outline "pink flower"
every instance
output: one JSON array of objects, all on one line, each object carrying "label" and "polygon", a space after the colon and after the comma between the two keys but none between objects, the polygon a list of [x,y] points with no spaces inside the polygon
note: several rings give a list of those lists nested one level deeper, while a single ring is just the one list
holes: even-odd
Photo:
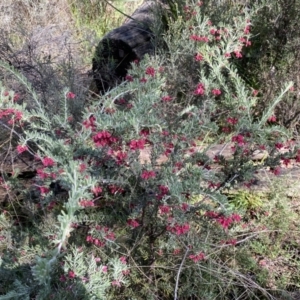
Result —
[{"label": "pink flower", "polygon": [[76,95],[75,94],[71,92],[67,92],[66,97],[68,99],[74,99]]},{"label": "pink flower", "polygon": [[45,157],[42,161],[42,163],[44,166],[45,167],[50,167],[54,166],[54,161],[53,159],[49,157]]},{"label": "pink flower", "polygon": [[135,228],[140,226],[139,221],[138,223],[137,219],[129,219],[128,218],[127,223],[130,227]]},{"label": "pink flower", "polygon": [[103,266],[102,268],[102,272],[105,273],[109,272],[108,271],[108,267],[107,266]]},{"label": "pink flower", "polygon": [[113,286],[121,287],[121,282],[119,280],[115,280],[113,281],[112,281],[111,285],[112,283],[112,287]]},{"label": "pink flower", "polygon": [[237,51],[234,51],[236,58],[242,58],[242,54],[239,50],[235,50]]},{"label": "pink flower", "polygon": [[221,90],[217,89],[213,89],[212,92],[213,95],[216,96],[222,95],[221,94]]},{"label": "pink flower", "polygon": [[189,255],[189,258],[195,262],[195,263],[201,260],[204,260],[205,258],[205,256],[203,252],[199,252],[201,253]]},{"label": "pink flower", "polygon": [[113,232],[109,232],[109,233],[105,235],[105,238],[112,241],[116,239],[114,238],[116,238],[114,233]]},{"label": "pink flower", "polygon": [[147,81],[148,80],[144,77],[140,79],[141,84],[142,83],[146,83]]},{"label": "pink flower", "polygon": [[36,171],[38,176],[42,179],[46,179],[46,178],[50,177],[50,174],[49,174],[43,171],[45,170],[41,169],[37,169]]},{"label": "pink flower", "polygon": [[196,61],[202,61],[203,60],[203,56],[199,53],[197,53],[194,58],[195,58]]},{"label": "pink flower", "polygon": [[70,270],[68,273],[68,277],[72,279],[75,278],[76,275],[74,271]]},{"label": "pink flower", "polygon": [[92,243],[93,243],[93,237],[90,235],[89,234],[86,238],[86,241]]},{"label": "pink flower", "polygon": [[101,192],[102,194],[102,188],[98,186],[96,186],[91,189],[91,190],[93,194],[97,197]]},{"label": "pink flower", "polygon": [[95,125],[96,118],[92,115],[91,115],[88,120],[83,121],[83,124],[86,129],[91,128],[93,130],[97,129],[96,128],[96,123]]},{"label": "pink flower", "polygon": [[225,244],[235,246],[237,244],[237,240],[235,239],[231,239],[227,240],[224,242]]},{"label": "pink flower", "polygon": [[16,93],[15,95],[14,93],[13,101],[16,102],[20,99],[20,95]]},{"label": "pink flower", "polygon": [[18,144],[17,149],[18,154],[20,154],[28,150],[28,147],[26,145],[22,146],[24,145],[19,145]]},{"label": "pink flower", "polygon": [[91,200],[81,200],[80,202],[79,200],[79,205],[83,207],[94,207],[95,205],[93,201]]},{"label": "pink flower", "polygon": [[208,37],[204,36],[192,35],[190,37],[191,40],[196,41],[203,42],[207,42],[209,41]]},{"label": "pink flower", "polygon": [[237,118],[233,118],[229,117],[229,119],[228,117],[226,121],[230,124],[233,125],[236,125],[238,123],[238,119]]},{"label": "pink flower", "polygon": [[287,167],[290,163],[292,161],[288,158],[283,157],[282,160],[283,164]]},{"label": "pink flower", "polygon": [[118,151],[115,155],[115,156],[117,160],[117,164],[120,165],[124,163],[127,157],[127,153],[126,152]]},{"label": "pink flower", "polygon": [[156,176],[156,175],[154,171],[143,171],[141,175],[141,178],[145,180],[149,179],[157,177]]},{"label": "pink flower", "polygon": [[150,130],[147,128],[145,128],[141,130],[139,134],[142,136],[146,137],[150,134]]},{"label": "pink flower", "polygon": [[139,140],[134,140],[130,141],[129,146],[131,150],[135,150],[139,149],[140,150],[144,149],[146,141],[145,139],[137,139]]},{"label": "pink flower", "polygon": [[190,230],[190,225],[187,223],[182,224],[182,225],[176,223],[172,226],[167,226],[167,230],[177,235],[182,235],[186,233]]},{"label": "pink flower", "polygon": [[276,117],[277,116],[273,115],[269,117],[268,120],[271,124],[272,123],[276,122]]},{"label": "pink flower", "polygon": [[170,211],[170,207],[166,205],[163,205],[159,206],[159,208],[160,214],[164,215],[162,214],[168,214]]},{"label": "pink flower", "polygon": [[126,81],[131,82],[133,81],[133,77],[130,75],[126,75],[125,78]]},{"label": "pink flower", "polygon": [[241,146],[245,144],[244,137],[244,136],[240,134],[236,136],[233,136],[232,138],[232,142],[236,142],[239,146]]},{"label": "pink flower", "polygon": [[283,143],[277,142],[279,143],[275,143],[275,146],[277,150],[279,150],[284,147]]},{"label": "pink flower", "polygon": [[123,257],[120,257],[120,260],[122,264],[127,264],[127,258],[125,256],[121,256]]},{"label": "pink flower", "polygon": [[87,165],[83,163],[82,162],[79,166],[79,170],[81,174],[82,173],[85,171],[86,171],[87,167]]},{"label": "pink flower", "polygon": [[253,90],[252,93],[254,97],[257,96],[257,95],[259,91],[257,90]]},{"label": "pink flower", "polygon": [[95,246],[100,247],[104,247],[105,245],[105,240],[104,242],[96,238],[95,239],[94,237],[92,242]]},{"label": "pink flower", "polygon": [[113,137],[110,132],[106,131],[100,131],[95,135],[93,136],[93,140],[97,147],[103,146],[110,146],[114,143],[117,142],[117,138]]},{"label": "pink flower", "polygon": [[181,253],[181,249],[174,249],[173,254],[174,255],[179,255]]},{"label": "pink flower", "polygon": [[168,95],[167,96],[163,96],[162,99],[162,101],[167,102],[171,101],[172,99],[172,97]]},{"label": "pink flower", "polygon": [[246,25],[245,30],[244,28],[244,32],[247,36],[250,32],[250,25]]},{"label": "pink flower", "polygon": [[281,171],[281,168],[279,167],[275,167],[277,168],[271,168],[270,171],[276,176],[280,175]]},{"label": "pink flower", "polygon": [[47,187],[44,186],[40,186],[38,187],[41,193],[42,194],[46,194],[50,192],[50,189]]},{"label": "pink flower", "polygon": [[152,67],[147,67],[146,71],[145,72],[146,74],[152,77],[156,76],[155,75],[155,69]]},{"label": "pink flower", "polygon": [[200,83],[197,85],[196,91],[195,89],[194,94],[195,95],[204,95],[205,91],[205,89],[204,84]]},{"label": "pink flower", "polygon": [[237,214],[235,214],[235,213],[231,215],[231,219],[235,222],[240,222],[241,220],[241,216]]},{"label": "pink flower", "polygon": [[189,206],[187,203],[182,203],[181,208],[182,211],[186,212],[188,210]]}]

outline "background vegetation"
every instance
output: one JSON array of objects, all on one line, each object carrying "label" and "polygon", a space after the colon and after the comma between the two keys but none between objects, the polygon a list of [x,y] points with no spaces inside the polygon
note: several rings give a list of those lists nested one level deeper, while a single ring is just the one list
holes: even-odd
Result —
[{"label": "background vegetation", "polygon": [[[91,63],[95,47],[103,35],[123,22],[143,1],[41,0],[7,1],[0,5],[0,144],[1,166],[0,189],[0,299],[299,299],[299,196],[292,177],[296,176],[300,155],[298,150],[299,94],[299,1],[213,1],[165,1],[165,21],[169,27],[167,33],[156,32],[159,46],[155,54],[133,64],[122,84],[97,97],[89,93]],[[280,177],[285,171],[289,176]]]}]

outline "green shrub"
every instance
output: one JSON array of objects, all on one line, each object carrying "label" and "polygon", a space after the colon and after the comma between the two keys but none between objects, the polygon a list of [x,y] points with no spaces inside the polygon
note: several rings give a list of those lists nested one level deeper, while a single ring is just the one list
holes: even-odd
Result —
[{"label": "green shrub", "polygon": [[[218,7],[223,13],[211,23],[211,7],[192,4],[170,23],[165,39],[169,51],[133,63],[125,82],[100,97],[98,102],[86,106],[80,122],[72,122],[76,116],[69,111],[81,98],[72,90],[67,89],[56,93],[60,108],[55,115],[41,101],[26,79],[11,67],[2,62],[0,66],[25,85],[35,107],[27,111],[26,106],[15,102],[13,92],[7,94],[4,86],[1,92],[1,122],[12,128],[20,128],[22,135],[16,148],[19,155],[30,152],[39,163],[34,183],[22,193],[21,207],[9,206],[1,215],[1,232],[4,250],[1,259],[1,277],[6,280],[0,291],[2,298],[17,297],[44,299],[223,299],[243,297],[272,299],[272,295],[263,286],[263,282],[247,276],[248,269],[235,259],[235,254],[246,240],[237,236],[242,224],[242,217],[233,210],[228,198],[222,191],[243,183],[251,185],[256,169],[269,166],[275,173],[282,156],[280,149],[289,134],[283,127],[272,125],[270,118],[276,105],[289,93],[293,83],[287,83],[259,116],[254,115],[258,99],[238,72],[234,58],[239,58],[251,35],[251,11],[243,10],[232,20],[225,4]],[[208,155],[211,145],[221,143],[232,143],[232,155],[229,159],[219,154],[214,157]],[[12,177],[3,172],[1,184],[8,194],[18,196],[19,189]],[[255,151],[266,149],[270,155],[260,164],[253,164],[252,157]],[[257,6],[252,12],[257,12],[265,6]]]}]

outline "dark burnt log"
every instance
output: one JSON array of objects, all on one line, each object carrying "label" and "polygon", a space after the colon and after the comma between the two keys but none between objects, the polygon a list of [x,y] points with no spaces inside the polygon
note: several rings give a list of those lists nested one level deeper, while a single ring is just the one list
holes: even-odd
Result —
[{"label": "dark burnt log", "polygon": [[152,29],[156,22],[162,22],[161,14],[163,1],[151,0],[146,0],[121,26],[113,30],[103,37],[97,46],[93,60],[93,73],[92,92],[96,92],[98,95],[104,93],[124,80],[131,62],[135,60],[141,60],[145,54],[153,54],[155,50],[154,41],[155,36]]}]

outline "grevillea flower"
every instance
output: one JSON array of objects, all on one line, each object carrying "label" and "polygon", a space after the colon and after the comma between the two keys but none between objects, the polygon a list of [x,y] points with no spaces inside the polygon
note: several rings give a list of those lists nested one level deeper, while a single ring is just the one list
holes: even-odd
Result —
[{"label": "grevillea flower", "polygon": [[133,140],[129,142],[129,146],[131,150],[139,150],[137,149],[141,150],[144,149],[146,141],[145,139],[139,139],[137,140]]},{"label": "grevillea flower", "polygon": [[125,78],[126,81],[131,82],[133,81],[133,77],[130,75],[126,75]]},{"label": "grevillea flower", "polygon": [[155,69],[152,67],[147,67],[146,71],[145,72],[146,74],[152,77],[156,76],[155,75]]},{"label": "grevillea flower", "polygon": [[139,221],[138,223],[137,219],[129,219],[128,218],[127,223],[130,227],[135,228],[140,226]]},{"label": "grevillea flower", "polygon": [[222,95],[221,94],[221,90],[217,89],[213,89],[212,92],[213,95],[216,96]]},{"label": "grevillea flower", "polygon": [[196,61],[202,61],[203,60],[203,56],[199,53],[197,53],[194,57]]},{"label": "grevillea flower", "polygon": [[54,161],[53,159],[49,157],[45,157],[42,161],[42,163],[44,166],[45,167],[50,167],[54,166]]},{"label": "grevillea flower", "polygon": [[66,97],[68,99],[73,99],[77,96],[75,94],[71,92],[67,92]]},{"label": "grevillea flower", "polygon": [[204,95],[205,91],[205,89],[204,84],[200,83],[197,85],[195,92],[194,90],[194,95]]},{"label": "grevillea flower", "polygon": [[80,206],[85,207],[94,207],[95,205],[93,201],[91,200],[83,200],[79,201]]},{"label": "grevillea flower", "polygon": [[189,255],[189,258],[195,262],[195,263],[201,260],[204,260],[205,258],[205,256],[203,252],[201,252],[197,254],[193,254]]},{"label": "grevillea flower", "polygon": [[28,150],[28,147],[25,145],[19,145],[18,144],[17,149],[18,154],[20,154]]},{"label": "grevillea flower", "polygon": [[172,97],[168,95],[167,96],[163,96],[162,99],[162,101],[167,102],[171,101],[172,99]]},{"label": "grevillea flower", "polygon": [[170,232],[175,234],[178,235],[182,235],[187,233],[190,229],[190,225],[188,223],[180,224],[176,223],[172,226],[167,226],[167,231],[171,231]]},{"label": "grevillea flower", "polygon": [[241,146],[245,144],[244,136],[240,134],[232,137],[232,142],[236,142],[239,146]]},{"label": "grevillea flower", "polygon": [[75,278],[76,275],[74,271],[70,270],[68,273],[68,277],[72,279]]},{"label": "grevillea flower", "polygon": [[160,214],[164,215],[162,214],[168,214],[170,211],[170,207],[166,205],[161,205],[160,207],[159,205],[159,210]]},{"label": "grevillea flower", "polygon": [[103,146],[110,146],[114,143],[117,142],[117,138],[112,136],[110,132],[106,131],[100,131],[95,135],[93,136],[93,140],[97,147]]},{"label": "grevillea flower", "polygon": [[145,180],[152,178],[155,178],[156,176],[155,172],[153,171],[143,171],[141,175],[141,178]]}]

